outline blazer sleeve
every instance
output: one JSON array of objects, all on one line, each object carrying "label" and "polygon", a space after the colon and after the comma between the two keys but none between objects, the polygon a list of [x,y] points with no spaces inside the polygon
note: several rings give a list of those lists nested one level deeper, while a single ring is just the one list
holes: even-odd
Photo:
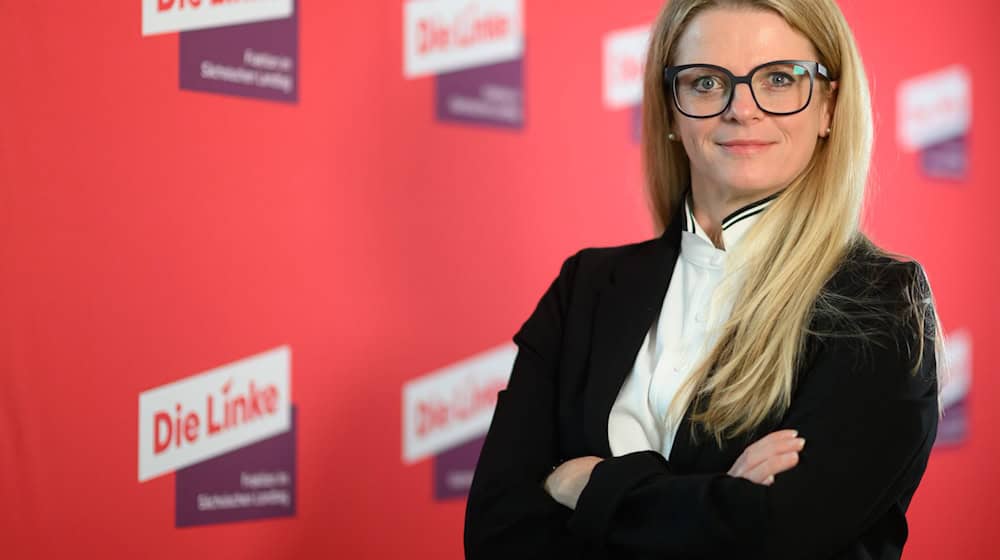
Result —
[{"label": "blazer sleeve", "polygon": [[546,478],[558,464],[555,401],[555,382],[559,353],[562,343],[563,321],[572,296],[572,286],[580,255],[576,253],[565,261],[558,276],[545,293],[532,314],[513,338],[518,350],[507,388],[499,392],[497,405],[477,465],[467,501],[464,537],[466,559],[516,558],[524,560],[535,558],[577,558],[584,541],[568,532],[567,523],[571,510],[555,501],[542,486]]},{"label": "blazer sleeve", "polygon": [[[849,337],[826,338],[779,428],[794,428],[807,440],[796,467],[778,475],[770,487],[722,474],[670,474],[663,456],[650,450],[604,460],[596,466],[569,521],[570,530],[598,546],[616,546],[662,558],[826,558],[842,550],[858,538],[921,479],[937,431],[938,407],[933,339],[924,341],[921,366],[914,375],[914,349],[919,347],[914,327],[898,326],[864,341]],[[918,264],[906,263],[913,273],[923,276]]]}]

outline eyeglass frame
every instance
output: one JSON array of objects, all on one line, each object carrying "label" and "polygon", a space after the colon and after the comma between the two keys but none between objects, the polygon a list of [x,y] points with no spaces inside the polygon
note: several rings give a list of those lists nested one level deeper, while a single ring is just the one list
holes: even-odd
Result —
[{"label": "eyeglass frame", "polygon": [[[736,86],[742,83],[747,85],[757,108],[765,113],[778,116],[784,116],[796,114],[806,109],[811,102],[817,75],[831,82],[835,81],[830,75],[829,70],[822,64],[816,61],[786,59],[767,62],[754,67],[744,76],[736,76],[728,69],[718,65],[698,63],[674,66],[665,66],[664,71],[664,86],[669,90],[675,106],[681,114],[690,118],[702,119],[715,117],[725,113],[731,107],[735,94]],[[810,80],[810,86],[809,95],[805,103],[800,109],[790,112],[775,112],[764,109],[757,100],[751,80],[754,74],[760,69],[774,64],[795,64],[803,67],[809,72]],[[720,71],[730,79],[732,87],[726,104],[719,112],[709,115],[697,116],[686,113],[681,107],[674,86],[674,81],[678,73],[689,68],[704,67]]]}]

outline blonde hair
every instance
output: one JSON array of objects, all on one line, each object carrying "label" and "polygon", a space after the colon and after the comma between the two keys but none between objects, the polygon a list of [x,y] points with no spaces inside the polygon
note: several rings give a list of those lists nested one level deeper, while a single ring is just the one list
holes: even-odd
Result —
[{"label": "blonde hair", "polygon": [[[730,317],[721,327],[718,342],[687,380],[670,407],[674,414],[693,391],[692,432],[698,423],[721,444],[722,438],[751,432],[773,414],[781,415],[790,405],[797,365],[803,356],[810,325],[818,310],[836,313],[835,300],[823,288],[855,249],[869,255],[884,254],[860,233],[860,220],[873,143],[872,111],[867,80],[852,33],[834,0],[671,0],[660,13],[653,30],[645,68],[643,108],[643,163],[650,206],[657,232],[662,232],[677,210],[690,183],[689,161],[681,143],[667,141],[673,115],[663,82],[663,67],[673,63],[677,42],[694,15],[716,6],[769,10],[782,16],[790,26],[811,39],[819,60],[838,82],[836,104],[831,123],[832,135],[819,142],[807,166],[761,216],[729,259],[723,287],[736,293]],[[936,320],[925,278],[912,300],[926,303],[921,312],[914,303],[922,350],[925,328],[924,314],[928,309]],[[935,337],[939,351],[941,337]]]}]

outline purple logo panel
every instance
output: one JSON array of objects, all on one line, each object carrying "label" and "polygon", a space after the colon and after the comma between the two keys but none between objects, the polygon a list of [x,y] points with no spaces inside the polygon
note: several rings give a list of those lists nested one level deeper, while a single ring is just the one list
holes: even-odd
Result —
[{"label": "purple logo panel", "polygon": [[436,500],[444,500],[465,498],[468,494],[474,471],[486,436],[484,436],[436,455],[434,459],[434,496]]},{"label": "purple logo panel", "polygon": [[920,153],[921,165],[925,174],[934,178],[954,180],[963,180],[967,177],[968,161],[968,152],[967,137],[959,136],[924,148]]},{"label": "purple logo panel", "polygon": [[291,411],[291,429],[285,433],[177,471],[175,478],[175,527],[186,527],[258,519],[294,516],[296,511],[296,452],[297,408],[293,405]]},{"label": "purple logo panel", "polygon": [[521,129],[524,125],[523,58],[511,61],[442,74],[436,76],[436,113],[438,120]]},{"label": "purple logo panel", "polygon": [[181,89],[201,91],[293,103],[298,101],[298,5],[290,18],[209,29],[180,32],[179,80]]}]

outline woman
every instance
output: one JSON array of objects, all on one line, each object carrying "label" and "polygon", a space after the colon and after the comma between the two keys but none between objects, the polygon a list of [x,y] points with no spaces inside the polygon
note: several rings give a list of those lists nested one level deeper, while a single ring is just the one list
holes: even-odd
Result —
[{"label": "woman", "polygon": [[833,0],[671,0],[655,23],[646,68],[644,100],[644,162],[659,238],[623,247],[584,250],[567,259],[555,281],[514,338],[519,350],[507,389],[501,392],[468,499],[465,540],[467,558],[899,558],[907,535],[905,512],[925,469],[936,432],[938,414],[936,358],[940,345],[929,287],[919,264],[892,259],[858,231],[872,140],[872,119],[865,75],[849,29]]}]

